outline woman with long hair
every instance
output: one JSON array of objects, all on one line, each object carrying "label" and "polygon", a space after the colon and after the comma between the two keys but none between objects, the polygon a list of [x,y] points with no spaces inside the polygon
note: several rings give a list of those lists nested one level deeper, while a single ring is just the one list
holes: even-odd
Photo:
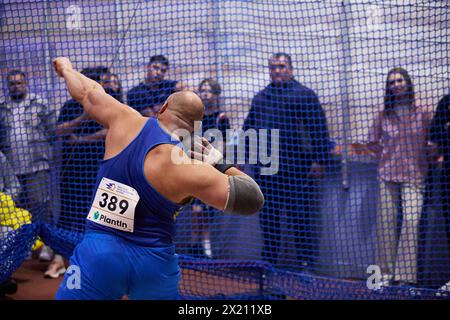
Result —
[{"label": "woman with long hair", "polygon": [[[375,152],[379,157],[378,177],[380,185],[377,209],[376,232],[376,248],[375,263],[380,267],[382,274],[382,285],[388,285],[394,282],[400,285],[413,285],[417,283],[418,228],[424,201],[425,182],[428,166],[429,136],[429,129],[433,114],[429,109],[421,105],[416,98],[412,81],[410,76],[404,68],[392,68],[386,78],[384,98],[384,108],[377,116],[369,132],[369,149]],[[401,207],[402,219],[400,234],[397,234],[398,216]]]}]

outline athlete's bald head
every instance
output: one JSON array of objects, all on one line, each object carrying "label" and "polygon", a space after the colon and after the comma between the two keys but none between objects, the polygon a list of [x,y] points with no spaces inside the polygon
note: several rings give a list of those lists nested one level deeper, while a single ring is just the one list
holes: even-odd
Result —
[{"label": "athlete's bald head", "polygon": [[194,122],[202,120],[205,108],[199,96],[191,91],[186,90],[174,93],[168,98],[158,114],[158,119],[167,127],[173,130],[176,129],[188,129],[191,133],[194,129]]}]

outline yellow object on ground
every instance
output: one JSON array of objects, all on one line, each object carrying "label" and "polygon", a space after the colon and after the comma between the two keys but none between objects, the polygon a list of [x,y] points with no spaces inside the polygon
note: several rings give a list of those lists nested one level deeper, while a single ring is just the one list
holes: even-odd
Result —
[{"label": "yellow object on ground", "polygon": [[[25,224],[31,224],[31,213],[24,209],[16,207],[13,199],[8,195],[0,191],[0,225],[2,226],[9,227],[15,230],[21,226]],[[38,238],[31,250],[38,250],[43,246],[43,242]]]}]

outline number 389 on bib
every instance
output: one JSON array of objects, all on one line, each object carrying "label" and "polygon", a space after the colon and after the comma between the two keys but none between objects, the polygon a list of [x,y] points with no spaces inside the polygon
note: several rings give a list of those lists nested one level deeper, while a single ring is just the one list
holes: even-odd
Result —
[{"label": "number 389 on bib", "polygon": [[125,184],[106,178],[102,178],[95,195],[93,203],[87,219],[96,223],[116,229],[129,232],[133,232],[134,228],[134,218],[136,206],[140,198],[136,190]]}]

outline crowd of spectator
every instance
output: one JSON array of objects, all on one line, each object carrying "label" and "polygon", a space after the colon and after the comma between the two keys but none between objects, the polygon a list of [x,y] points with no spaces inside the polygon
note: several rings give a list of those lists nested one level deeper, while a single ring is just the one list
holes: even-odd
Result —
[{"label": "crowd of spectator", "polygon": [[[63,229],[83,231],[83,222],[89,208],[98,165],[104,152],[105,129],[86,117],[80,104],[73,100],[66,101],[57,115],[45,99],[29,91],[27,75],[22,70],[12,70],[6,76],[8,95],[0,104],[0,192],[10,195],[17,205],[29,211],[36,220],[42,214],[55,220],[58,226]],[[392,68],[387,75],[384,94],[384,104],[373,123],[368,123],[370,134],[367,142],[350,145],[354,152],[368,152],[379,160],[378,173],[379,187],[376,228],[376,264],[381,267],[383,285],[400,284],[413,285],[417,283],[417,260],[418,226],[423,210],[425,181],[429,164],[437,159],[440,154],[444,157],[441,186],[448,244],[450,249],[450,160],[450,95],[441,98],[435,114],[432,106],[423,105],[416,95],[410,74],[402,68]],[[269,58],[270,83],[254,96],[242,130],[279,129],[279,168],[275,175],[263,175],[260,171],[263,165],[254,166],[251,171],[266,197],[265,207],[258,213],[263,242],[262,259],[273,265],[277,264],[281,242],[280,218],[284,216],[293,229],[299,269],[313,273],[317,265],[318,245],[320,182],[330,162],[330,140],[325,112],[316,93],[294,77],[294,68],[291,57],[285,53],[276,53]],[[103,66],[82,69],[83,74],[101,84],[107,93],[146,116],[155,116],[169,95],[180,90],[186,90],[187,86],[179,81],[166,79],[169,66],[169,60],[161,54],[152,57],[146,66],[146,79],[124,94],[119,76]],[[219,129],[225,138],[231,123],[221,104],[221,87],[216,79],[206,78],[200,82],[195,90],[203,101],[205,108],[202,131],[214,128]],[[194,201],[192,205],[192,225],[190,255],[212,259],[215,255],[212,249],[209,228],[217,211]],[[49,190],[54,147],[57,142],[62,142],[61,156],[62,162],[59,168],[59,191],[61,202],[59,217],[51,217],[52,195]],[[42,258],[53,260],[45,274],[50,277],[57,277],[65,272],[63,259],[47,247],[41,251]],[[396,228],[398,212],[403,216],[401,229]],[[450,291],[450,282],[445,288]]]}]

